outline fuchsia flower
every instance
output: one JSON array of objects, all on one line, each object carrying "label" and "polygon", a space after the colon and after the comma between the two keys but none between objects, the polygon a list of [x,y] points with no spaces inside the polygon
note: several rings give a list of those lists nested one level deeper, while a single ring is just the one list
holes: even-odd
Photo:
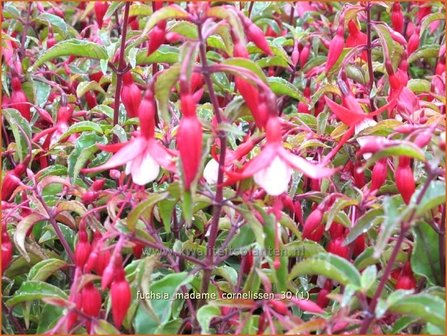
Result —
[{"label": "fuchsia flower", "polygon": [[140,120],[141,126],[140,134],[126,143],[104,146],[98,145],[99,148],[105,151],[116,152],[108,162],[98,167],[82,169],[82,173],[87,173],[96,172],[113,168],[126,164],[125,173],[132,175],[132,179],[135,184],[142,186],[155,180],[159,173],[161,166],[168,170],[175,171],[175,166],[172,153],[156,141],[154,136],[155,128],[154,118],[156,111],[155,103],[153,99],[152,92],[148,90],[139,107],[138,114]]},{"label": "fuchsia flower", "polygon": [[260,154],[246,165],[240,173],[229,173],[230,177],[226,184],[235,180],[244,179],[253,176],[255,182],[261,186],[269,195],[276,196],[286,192],[294,169],[300,171],[310,178],[318,179],[331,176],[336,170],[315,165],[308,161],[287,151],[282,145],[281,119],[278,117],[270,117],[267,123],[266,132],[266,136],[267,142]]}]

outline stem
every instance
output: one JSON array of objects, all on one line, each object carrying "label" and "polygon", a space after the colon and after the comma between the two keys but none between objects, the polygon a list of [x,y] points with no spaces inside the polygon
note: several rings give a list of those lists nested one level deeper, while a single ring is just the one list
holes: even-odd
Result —
[{"label": "stem", "polygon": [[372,61],[372,56],[371,35],[371,8],[372,6],[368,0],[367,6],[366,4],[367,26],[367,61],[368,65],[369,81],[369,91],[370,107],[371,111],[375,110],[373,99],[371,96],[371,92],[373,88],[374,82],[374,75]]},{"label": "stem", "polygon": [[118,68],[116,72],[117,78],[115,94],[114,114],[113,123],[114,127],[118,122],[119,111],[122,82],[123,71],[126,67],[124,57],[126,40],[128,21],[129,14],[130,2],[126,2],[125,7],[124,15],[124,19],[122,25],[122,32],[120,50],[119,60],[119,64]]},{"label": "stem", "polygon": [[2,309],[5,313],[6,316],[6,312],[11,322],[14,326],[19,334],[25,334],[25,332],[24,330],[15,316],[13,315],[12,310],[7,307],[3,301],[2,303]]},{"label": "stem", "polygon": [[366,334],[371,324],[375,319],[375,311],[378,301],[381,296],[386,283],[390,275],[397,256],[406,235],[410,229],[416,215],[416,211],[420,204],[431,182],[436,177],[431,168],[432,167],[427,167],[429,172],[427,178],[409,215],[408,220],[404,221],[400,220],[400,232],[386,267],[381,278],[380,282],[367,310],[368,315],[360,327],[359,334]]},{"label": "stem", "polygon": [[445,287],[445,230],[443,226],[444,224],[445,226],[446,214],[446,207],[444,204],[440,225],[440,229],[441,231],[439,235],[439,243],[438,241],[439,247],[439,257],[441,273],[441,282],[444,287]]},{"label": "stem", "polygon": [[[214,250],[218,232],[218,225],[223,202],[223,184],[224,170],[227,141],[226,135],[224,131],[218,131],[218,137],[220,142],[219,169],[213,209],[212,219],[210,227],[210,233],[206,253],[206,263],[208,267],[204,268],[204,272],[201,287],[201,293],[207,293],[208,291],[210,280],[214,262]],[[205,82],[208,88],[210,98],[218,124],[222,124],[222,119],[217,98],[213,86],[206,58],[206,46],[202,34],[202,23],[198,22],[198,35],[200,46],[200,57],[202,65],[202,71]],[[204,300],[198,300],[197,304],[197,308],[201,307],[204,303]]]},{"label": "stem", "polygon": [[36,189],[35,195],[36,193],[36,197],[40,202],[45,211],[48,215],[48,219],[53,228],[54,229],[57,236],[64,248],[71,262],[73,263],[75,262],[75,258],[73,252],[70,247],[62,232],[55,219],[54,213],[49,208],[42,197]]},{"label": "stem", "polygon": [[27,11],[27,15],[25,23],[23,29],[21,37],[21,44],[19,52],[20,58],[23,58],[25,55],[25,45],[27,33],[28,30],[30,25],[30,18],[32,6],[32,2],[29,2]]}]

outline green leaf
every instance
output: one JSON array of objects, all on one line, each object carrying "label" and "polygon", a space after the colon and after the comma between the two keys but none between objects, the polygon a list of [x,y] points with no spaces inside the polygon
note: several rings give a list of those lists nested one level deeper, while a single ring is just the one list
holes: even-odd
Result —
[{"label": "green leaf", "polygon": [[129,12],[129,16],[148,16],[152,14],[152,7],[146,4],[133,3],[130,7]]},{"label": "green leaf", "polygon": [[374,265],[370,265],[362,272],[361,279],[361,286],[362,290],[366,293],[373,285],[377,278],[377,267]]},{"label": "green leaf", "polygon": [[367,160],[365,165],[365,169],[371,167],[374,163],[383,158],[391,156],[405,156],[413,158],[425,162],[425,157],[424,153],[418,146],[413,143],[406,141],[399,141],[399,143],[395,145],[387,147],[384,149],[374,154],[371,158]]},{"label": "green leaf", "polygon": [[23,161],[29,150],[27,141],[25,135],[31,142],[31,128],[29,122],[23,118],[19,111],[11,108],[2,109],[2,114],[8,122],[13,133],[14,137],[17,147],[17,151],[20,161]]},{"label": "green leaf", "polygon": [[441,329],[443,334],[445,334],[445,301],[435,296],[424,293],[405,297],[391,305],[388,309],[395,313],[403,314],[413,316],[421,319],[426,322],[434,324]]},{"label": "green leaf", "polygon": [[[419,205],[417,205],[417,213],[416,211],[417,216],[422,216],[428,213],[432,209],[440,205],[445,204],[446,200],[446,185],[444,181],[432,181],[429,185]],[[413,196],[413,199],[417,199],[420,192],[422,190],[422,186],[418,188],[418,189]]]},{"label": "green leaf", "polygon": [[221,311],[220,310],[217,306],[213,305],[205,305],[200,308],[197,312],[197,319],[200,325],[202,334],[210,334],[211,332],[209,326],[212,319],[212,318],[217,317],[221,315]]},{"label": "green leaf", "polygon": [[101,319],[96,322],[98,323],[93,324],[93,334],[102,335],[116,335],[120,334],[120,331],[116,329],[113,325],[106,321],[102,319]]},{"label": "green leaf", "polygon": [[[112,2],[109,7],[108,7],[103,19],[106,20],[112,17],[117,10],[123,8],[125,4],[124,2]],[[129,16],[131,16],[130,11],[129,9]]]},{"label": "green leaf", "polygon": [[179,61],[179,49],[175,47],[167,45],[162,45],[155,51],[151,55],[147,56],[147,49],[141,49],[137,51],[136,58],[136,64],[141,65],[155,63],[164,63],[173,64]]},{"label": "green leaf", "polygon": [[105,92],[101,85],[95,81],[91,81],[87,82],[88,81],[84,82],[79,83],[79,84],[76,89],[76,94],[78,98],[80,98],[86,93],[93,90],[98,91],[104,94],[105,94]]},{"label": "green leaf", "polygon": [[47,220],[47,218],[42,215],[38,213],[32,213],[26,217],[21,220],[17,225],[14,235],[14,239],[15,245],[19,251],[28,262],[31,260],[26,250],[25,245],[25,241],[27,232],[36,224],[41,221]]},{"label": "green leaf", "polygon": [[160,9],[155,12],[150,16],[142,33],[141,36],[146,38],[151,29],[159,22],[164,20],[176,18],[186,18],[189,14],[184,9],[177,5],[169,5],[171,6],[164,7]]},{"label": "green leaf", "polygon": [[158,105],[158,109],[160,113],[162,119],[169,124],[170,120],[170,115],[168,107],[169,105],[169,97],[172,87],[177,83],[180,72],[180,65],[174,65],[168,69],[163,71],[160,75],[156,77],[155,83],[154,85],[155,95]]},{"label": "green leaf", "polygon": [[388,244],[388,241],[397,225],[399,224],[400,214],[399,207],[401,204],[400,196],[390,197],[386,196],[383,201],[384,215],[384,220],[381,227],[379,234],[377,238],[377,242],[375,246],[374,257],[379,258],[382,254],[385,248]]},{"label": "green leaf", "polygon": [[36,62],[28,69],[29,72],[33,72],[41,65],[48,61],[61,56],[77,56],[90,58],[95,59],[107,59],[107,54],[106,49],[102,46],[92,42],[84,40],[71,39],[60,42],[48,50],[38,57]]},{"label": "green leaf", "polygon": [[427,31],[428,31],[428,26],[433,22],[439,20],[444,20],[445,18],[445,16],[443,12],[436,12],[438,13],[433,13],[426,16],[423,20],[420,27],[420,35],[422,36],[423,33]]},{"label": "green leaf", "polygon": [[414,240],[414,246],[412,251],[411,262],[412,270],[417,274],[426,278],[431,285],[442,285],[440,262],[439,257],[439,246],[438,242],[440,237],[428,223],[421,221],[416,224],[413,228]]},{"label": "green leaf", "polygon": [[47,23],[51,25],[51,26],[56,32],[60,34],[65,38],[69,35],[70,35],[70,37],[77,35],[76,31],[66,23],[63,19],[56,15],[44,12],[39,15],[36,19],[36,21],[43,23]]},{"label": "green leaf", "polygon": [[42,107],[47,103],[51,90],[51,86],[43,82],[37,80],[34,82],[34,86],[36,93],[36,105]]},{"label": "green leaf", "polygon": [[361,282],[361,276],[357,269],[349,262],[345,259],[335,255],[327,253],[320,253],[300,262],[293,267],[289,275],[289,281],[291,281],[298,276],[305,275],[321,275],[339,282],[344,285],[352,284],[360,288]]},{"label": "green leaf", "polygon": [[52,258],[49,259],[46,259],[34,265],[30,270],[27,277],[28,280],[44,281],[54,273],[68,264],[63,260]]},{"label": "green leaf", "polygon": [[296,257],[300,259],[305,259],[313,256],[320,253],[324,253],[325,251],[324,247],[317,243],[313,241],[309,240],[302,241],[294,241],[285,245],[284,249],[288,257]]},{"label": "green leaf", "polygon": [[356,225],[351,229],[344,242],[345,246],[350,244],[361,235],[365,233],[375,225],[379,225],[383,220],[383,213],[384,213],[382,209],[374,209],[367,212],[359,218]]},{"label": "green leaf", "polygon": [[158,203],[158,208],[160,215],[162,221],[166,232],[169,233],[171,232],[171,218],[176,215],[172,213],[177,203],[177,199],[165,199]]},{"label": "green leaf", "polygon": [[192,281],[193,277],[186,272],[181,272],[179,273],[164,275],[163,278],[152,283],[149,293],[143,293],[143,295],[147,294],[152,296],[152,301],[151,299],[152,306],[158,317],[159,322],[150,317],[142,306],[138,307],[134,321],[135,334],[153,334],[156,328],[168,322],[171,316],[173,303],[175,302],[175,294],[181,286],[189,284]]},{"label": "green leaf", "polygon": [[286,95],[307,104],[308,103],[307,99],[303,96],[296,86],[292,84],[288,81],[283,78],[279,77],[268,77],[267,80],[271,89],[277,95]]},{"label": "green leaf", "polygon": [[51,284],[39,281],[25,281],[15,293],[13,297],[5,302],[8,307],[12,307],[18,304],[23,302],[27,302],[35,300],[41,300],[46,298],[61,299],[67,299],[68,297],[66,293],[61,289]]},{"label": "green leaf", "polygon": [[[157,261],[158,261],[158,255],[155,254],[147,257],[142,260],[139,264],[137,271],[137,275],[136,279],[138,290],[142,293],[150,293],[151,280],[153,271]],[[156,321],[160,322],[157,315],[154,310],[151,303],[152,301],[145,297],[141,301],[141,305],[145,308],[149,315]]]},{"label": "green leaf", "polygon": [[411,54],[408,58],[408,62],[411,63],[420,59],[427,59],[434,58],[438,57],[440,46],[438,45],[428,45],[420,48]]},{"label": "green leaf", "polygon": [[134,232],[136,228],[136,224],[141,215],[149,213],[154,206],[159,202],[167,197],[170,194],[166,193],[154,194],[150,195],[147,199],[136,206],[128,215],[127,219],[127,223],[128,229],[132,232]]},{"label": "green leaf", "polygon": [[254,62],[248,59],[236,57],[232,58],[230,58],[223,61],[222,64],[238,67],[244,68],[249,70],[255,74],[264,82],[267,83],[267,79],[264,73],[260,67]]},{"label": "green leaf", "polygon": [[60,139],[63,139],[73,134],[80,133],[88,131],[94,132],[99,134],[103,134],[103,131],[100,125],[94,122],[88,121],[83,121],[72,124],[69,128],[65,133],[61,135]]},{"label": "green leaf", "polygon": [[416,94],[425,93],[427,93],[431,91],[431,84],[428,80],[422,79],[410,79],[407,84],[408,88]]}]

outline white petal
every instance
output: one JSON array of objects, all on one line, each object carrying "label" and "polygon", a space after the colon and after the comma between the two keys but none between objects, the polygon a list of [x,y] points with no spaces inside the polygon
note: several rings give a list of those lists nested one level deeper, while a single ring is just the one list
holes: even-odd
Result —
[{"label": "white petal", "polygon": [[[360,146],[361,147],[363,146],[370,141],[370,138],[374,138],[374,136],[361,136],[356,139]],[[364,153],[363,156],[364,159],[367,160],[372,156],[372,153]]]},{"label": "white petal", "polygon": [[369,118],[365,118],[363,121],[355,125],[355,134],[357,134],[361,132],[363,130],[370,127],[377,125],[377,122],[374,120]]},{"label": "white petal", "polygon": [[155,180],[158,176],[160,169],[159,165],[147,152],[142,155],[137,157],[132,161],[131,165],[131,169],[132,179],[135,184],[143,186],[144,185]]},{"label": "white petal", "polygon": [[281,194],[287,191],[288,185],[290,181],[293,170],[282,160],[277,156],[273,160],[270,165],[253,175],[254,181],[264,189],[269,195],[276,196]]},{"label": "white petal", "polygon": [[204,170],[203,175],[205,179],[208,184],[215,184],[217,183],[219,168],[219,164],[215,159],[211,159],[206,165]]}]

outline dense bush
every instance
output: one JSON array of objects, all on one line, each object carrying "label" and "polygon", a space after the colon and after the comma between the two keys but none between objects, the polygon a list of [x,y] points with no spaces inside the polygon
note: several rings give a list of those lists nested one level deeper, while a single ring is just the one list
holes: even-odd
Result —
[{"label": "dense bush", "polygon": [[2,2],[2,318],[2,333],[133,333],[137,334],[214,333],[272,334],[291,333],[415,333],[445,334],[445,11],[442,3],[399,2],[321,3],[314,2],[174,3],[132,2]]}]

